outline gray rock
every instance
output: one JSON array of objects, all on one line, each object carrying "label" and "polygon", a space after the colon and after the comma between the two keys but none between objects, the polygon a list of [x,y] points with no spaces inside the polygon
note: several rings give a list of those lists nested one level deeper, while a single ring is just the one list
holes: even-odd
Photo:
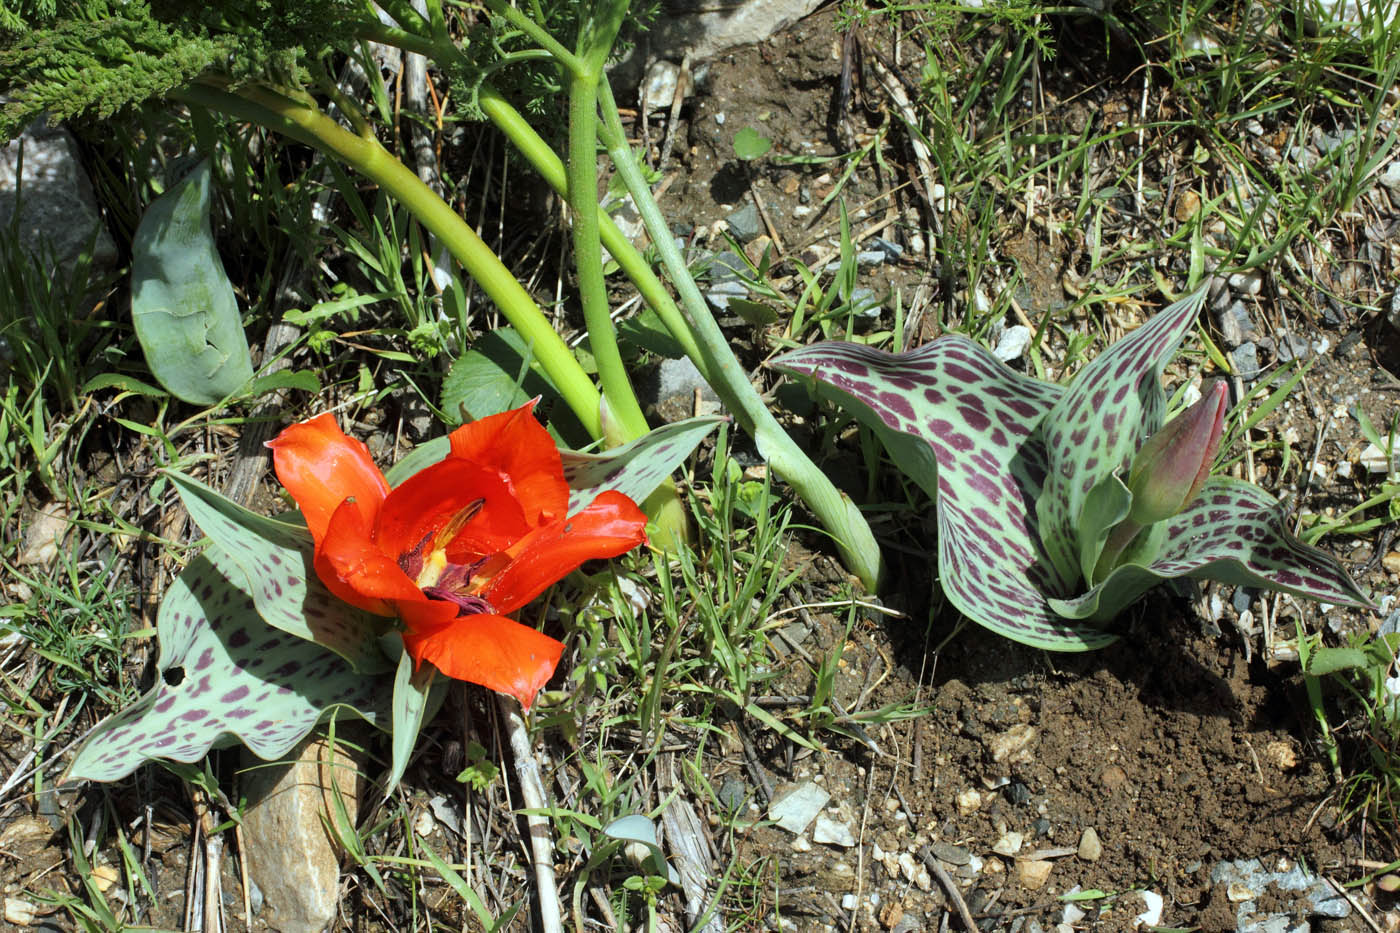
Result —
[{"label": "gray rock", "polygon": [[1225,342],[1231,348],[1237,347],[1256,338],[1259,334],[1244,302],[1236,301],[1227,308],[1217,313],[1216,321]]},{"label": "gray rock", "polygon": [[269,925],[282,933],[322,933],[337,914],[340,849],[326,830],[326,821],[336,821],[335,785],[339,790],[353,824],[357,822],[365,762],[352,759],[340,744],[334,748],[318,736],[302,743],[284,765],[268,766],[249,755],[251,767],[248,788],[249,805],[243,823],[250,874],[265,898]]},{"label": "gray rock", "polygon": [[647,41],[616,67],[618,71],[634,76],[640,73],[644,56],[679,61],[688,56],[692,61],[709,59],[726,50],[762,41],[816,10],[822,0],[721,0],[717,3],[694,0],[667,0],[664,11],[647,30]]},{"label": "gray rock", "polygon": [[1388,164],[1384,172],[1380,173],[1378,180],[1380,184],[1389,189],[1394,190],[1400,190],[1400,160]]},{"label": "gray rock", "polygon": [[1249,380],[1257,377],[1261,372],[1258,357],[1257,346],[1251,341],[1246,341],[1234,349],[1229,353],[1232,368],[1241,379]]},{"label": "gray rock", "polygon": [[855,257],[857,264],[861,266],[877,266],[885,262],[888,257],[887,253],[881,250],[875,249],[858,251]]},{"label": "gray rock", "polygon": [[871,241],[869,245],[871,249],[877,250],[885,254],[887,260],[893,262],[897,261],[903,256],[904,248],[899,244],[885,239],[881,237],[875,237]]},{"label": "gray rock", "polygon": [[[1268,872],[1258,859],[1244,859],[1231,862],[1221,862],[1212,867],[1210,874],[1212,883],[1229,885],[1260,894],[1271,886],[1280,891],[1297,893],[1308,916],[1335,919],[1345,918],[1350,915],[1351,905],[1320,878],[1307,874],[1299,865],[1287,872]],[[1312,928],[1307,921],[1294,922],[1288,913],[1259,913],[1253,899],[1240,902],[1237,909],[1237,929],[1243,933],[1306,933]]]},{"label": "gray rock", "polygon": [[726,219],[729,231],[739,242],[746,243],[757,237],[763,230],[762,221],[756,206],[753,202],[749,201],[741,207],[729,214]]},{"label": "gray rock", "polygon": [[1236,588],[1232,597],[1232,604],[1237,612],[1242,613],[1249,610],[1255,597],[1257,596],[1257,589],[1250,587],[1241,586]]},{"label": "gray rock", "polygon": [[1275,351],[1279,362],[1288,362],[1296,358],[1300,359],[1308,357],[1311,348],[1307,340],[1292,334],[1284,332],[1277,334]]},{"label": "gray rock", "polygon": [[945,863],[956,866],[968,865],[971,861],[971,853],[967,848],[944,842],[934,842],[930,847],[931,852]]},{"label": "gray rock", "polygon": [[706,299],[719,310],[728,310],[729,301],[733,298],[746,298],[749,290],[737,279],[727,278],[712,285],[705,293]]},{"label": "gray rock", "polygon": [[[64,268],[93,244],[93,272],[100,274],[114,268],[117,258],[116,245],[101,219],[88,175],[80,162],[76,144],[66,129],[46,126],[43,116],[0,151],[0,225],[8,227],[13,221],[18,203],[20,240],[38,249],[38,255],[47,261],[49,248],[53,250],[56,271]],[[23,178],[19,176],[22,146]]]},{"label": "gray rock", "polygon": [[687,356],[678,359],[662,358],[653,380],[646,380],[641,386],[643,408],[653,408],[664,420],[671,421],[681,420],[695,414],[695,391],[699,389],[701,394],[700,414],[710,414],[719,410],[721,406],[718,397]]},{"label": "gray rock", "polygon": [[746,783],[732,776],[725,778],[717,792],[717,800],[731,813],[737,813],[749,798],[750,794],[749,789]]}]

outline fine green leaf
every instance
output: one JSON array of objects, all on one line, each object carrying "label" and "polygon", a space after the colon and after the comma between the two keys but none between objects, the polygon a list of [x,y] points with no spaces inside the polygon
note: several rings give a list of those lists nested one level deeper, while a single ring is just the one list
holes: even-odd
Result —
[{"label": "fine green leaf", "polygon": [[520,407],[532,398],[542,396],[557,397],[557,391],[542,371],[533,366],[530,350],[513,328],[503,327],[484,336],[454,362],[442,386],[442,409],[459,423]]},{"label": "fine green leaf", "polygon": [[436,671],[432,665],[425,663],[415,673],[413,660],[407,651],[400,650],[393,688],[392,711],[391,767],[384,788],[385,795],[392,792],[405,772],[423,722],[440,703],[445,693],[446,679],[435,677]]},{"label": "fine green leaf", "polygon": [[212,405],[239,391],[253,379],[251,358],[234,294],[217,252],[209,223],[210,167],[205,159],[189,175],[150,205],[137,228],[132,245],[132,312],[135,329],[153,376],[172,394],[192,404]]},{"label": "fine green leaf", "polygon": [[760,158],[769,152],[772,147],[772,141],[751,127],[744,127],[735,134],[733,141],[735,156],[742,161],[752,161]]},{"label": "fine green leaf", "polygon": [[173,482],[193,520],[216,544],[209,557],[236,587],[250,596],[266,623],[287,633],[314,642],[340,655],[356,669],[368,673],[388,670],[389,664],[376,640],[388,622],[341,601],[325,587],[313,569],[314,549],[307,528],[255,514],[201,483],[169,469],[163,473]]},{"label": "fine green leaf", "polygon": [[382,727],[390,721],[382,680],[358,673],[337,655],[313,643],[268,627],[247,595],[229,583],[213,562],[202,556],[194,559],[172,584],[160,606],[157,619],[160,648],[156,686],[135,704],[98,724],[84,740],[62,779],[112,781],[125,777],[146,761],[159,758],[188,763],[202,758],[210,748],[240,741],[265,761],[283,756],[334,708],[343,707]]}]

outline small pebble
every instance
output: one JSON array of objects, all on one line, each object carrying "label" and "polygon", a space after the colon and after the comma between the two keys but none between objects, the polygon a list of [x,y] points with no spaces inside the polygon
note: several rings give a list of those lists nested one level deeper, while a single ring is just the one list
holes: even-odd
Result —
[{"label": "small pebble", "polygon": [[1382,558],[1381,562],[1383,566],[1388,572],[1400,574],[1400,552],[1394,551],[1390,551]]},{"label": "small pebble", "polygon": [[1010,857],[1016,855],[1020,850],[1024,841],[1023,835],[1018,832],[1007,832],[999,838],[992,847],[992,851],[1000,855]]},{"label": "small pebble", "polygon": [[1126,786],[1128,779],[1127,774],[1121,766],[1115,765],[1109,765],[1102,770],[1099,775],[1099,782],[1106,789],[1111,791],[1120,789]]},{"label": "small pebble", "polygon": [[1038,890],[1045,885],[1054,866],[1052,862],[1044,861],[1018,860],[1016,864],[1016,873],[1018,881],[1029,890]]},{"label": "small pebble", "polygon": [[1096,831],[1092,826],[1083,830],[1076,853],[1081,860],[1093,862],[1098,860],[1102,854],[1102,846]]},{"label": "small pebble", "polygon": [[976,788],[971,788],[957,794],[955,799],[956,805],[960,813],[964,815],[977,811],[983,804],[982,794]]},{"label": "small pebble", "polygon": [[902,875],[908,882],[914,882],[921,866],[913,854],[906,852],[902,852],[899,856],[897,861]]},{"label": "small pebble", "polygon": [[841,900],[841,906],[843,910],[850,911],[854,911],[858,905],[858,899],[856,895],[852,893],[844,894]]},{"label": "small pebble", "polygon": [[33,923],[37,912],[35,905],[27,901],[21,899],[6,897],[4,901],[4,919],[9,923],[18,926],[27,926]]},{"label": "small pebble", "polygon": [[933,854],[943,861],[951,865],[958,866],[967,865],[971,860],[971,854],[967,848],[944,842],[934,842],[931,847]]},{"label": "small pebble", "polygon": [[1033,821],[1031,825],[1033,836],[1038,837],[1045,837],[1050,835],[1051,829],[1051,824],[1049,820],[1043,816]]},{"label": "small pebble", "polygon": [[1033,759],[1033,747],[1038,739],[1038,733],[1035,727],[1027,724],[1017,724],[1004,732],[988,737],[985,743],[993,761],[999,764],[1025,762]]},{"label": "small pebble", "polygon": [[843,847],[850,847],[855,845],[855,838],[851,828],[848,824],[834,820],[824,814],[817,816],[813,832],[813,841],[819,844]]},{"label": "small pebble", "polygon": [[1024,783],[1017,781],[1010,784],[1004,789],[1004,795],[1008,802],[1017,806],[1024,805],[1030,802],[1031,796],[1030,791]]}]

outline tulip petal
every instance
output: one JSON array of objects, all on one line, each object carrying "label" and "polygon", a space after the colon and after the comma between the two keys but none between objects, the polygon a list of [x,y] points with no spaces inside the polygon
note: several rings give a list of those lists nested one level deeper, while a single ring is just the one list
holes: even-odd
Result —
[{"label": "tulip petal", "polygon": [[534,629],[499,615],[477,614],[462,616],[430,629],[409,629],[403,635],[406,649],[417,664],[427,660],[448,677],[480,684],[486,688],[514,696],[526,710],[555,670],[563,649],[562,643]]},{"label": "tulip petal", "polygon": [[511,548],[513,560],[493,577],[481,593],[499,612],[509,612],[527,604],[547,588],[588,560],[617,556],[646,541],[646,517],[630,498],[618,492],[604,492],[587,508],[578,514],[535,530]]},{"label": "tulip petal", "polygon": [[367,524],[372,522],[390,487],[372,460],[365,444],[346,436],[338,426],[333,415],[327,413],[288,427],[266,445],[273,451],[274,472],[300,508],[314,540],[319,546],[334,513],[345,500],[354,499],[359,512]]},{"label": "tulip petal", "polygon": [[393,615],[394,611],[386,600],[424,599],[418,588],[400,567],[396,560],[385,553],[371,538],[368,524],[353,502],[346,501],[331,516],[323,541],[317,546],[315,568],[318,575],[331,591],[349,603],[382,615]]},{"label": "tulip petal", "polygon": [[391,491],[380,509],[373,537],[380,549],[396,558],[414,549],[423,539],[445,527],[454,517],[479,500],[483,500],[480,510],[464,525],[448,549],[449,560],[462,551],[477,556],[504,550],[531,530],[521,506],[502,476],[474,462],[450,458],[418,472]]},{"label": "tulip petal", "polygon": [[537,527],[567,515],[569,489],[564,477],[560,453],[548,432],[532,415],[533,401],[525,406],[461,426],[450,434],[451,458],[471,461],[499,474],[506,482],[523,508],[530,527]]}]

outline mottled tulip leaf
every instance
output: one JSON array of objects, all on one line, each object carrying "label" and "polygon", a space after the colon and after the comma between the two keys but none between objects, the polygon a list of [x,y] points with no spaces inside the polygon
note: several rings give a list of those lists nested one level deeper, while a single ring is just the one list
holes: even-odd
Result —
[{"label": "mottled tulip leaf", "polygon": [[1048,465],[1044,494],[1035,502],[1044,549],[1053,564],[1067,577],[1078,575],[1083,564],[1090,567],[1085,576],[1091,575],[1099,553],[1079,538],[1086,498],[1106,477],[1123,468],[1146,439],[1164,424],[1167,403],[1161,382],[1162,371],[1194,323],[1207,293],[1203,288],[1169,306],[1126,337],[1106,349],[1083,368],[1042,422]]},{"label": "mottled tulip leaf", "polygon": [[148,207],[136,230],[132,245],[132,310],[134,327],[152,373],[163,387],[182,400],[199,405],[212,405],[246,387],[254,377],[251,358],[233,289],[220,260],[209,223],[210,169],[207,159]]},{"label": "mottled tulip leaf", "polygon": [[[819,344],[781,357],[776,366],[816,379],[822,391],[875,430],[897,464],[936,498],[940,581],[951,603],[972,620],[1018,641],[1054,650],[1079,650],[1105,645],[1114,638],[1100,627],[1154,586],[1169,578],[1189,576],[1268,588],[1337,604],[1366,607],[1371,604],[1336,560],[1292,537],[1277,503],[1255,486],[1224,478],[1209,479],[1184,511],[1143,527],[1132,522],[1133,493],[1121,479],[1141,447],[1163,425],[1166,401],[1160,384],[1163,368],[1194,322],[1205,293],[1201,290],[1175,303],[1084,367],[1067,391],[1014,373],[977,345],[956,337],[944,338],[897,356],[849,343]],[[1096,565],[1115,532],[1113,570],[1095,587],[1086,583],[1107,570]]]},{"label": "mottled tulip leaf", "polygon": [[[1113,636],[1094,627],[1072,624],[1051,611],[1045,594],[1069,596],[1079,575],[1064,576],[1043,556],[1033,504],[1040,495],[1046,468],[1045,452],[1036,429],[1063,393],[1059,387],[1016,374],[979,345],[960,337],[947,337],[898,356],[849,343],[822,343],[788,354],[775,362],[780,369],[818,379],[823,389],[879,434],[897,463],[926,489],[935,484],[927,466],[936,461],[936,498],[940,582],[950,601],[967,617],[1014,640],[1054,650],[1087,650],[1111,643]],[[904,438],[915,438],[928,450],[924,452]]]},{"label": "mottled tulip leaf", "polygon": [[667,863],[663,852],[660,847],[654,823],[643,814],[633,814],[615,820],[603,828],[603,835],[629,846],[640,845],[649,853],[642,868],[649,873],[659,876],[665,876],[672,885],[680,885],[681,881],[678,871]]},{"label": "mottled tulip leaf", "polygon": [[156,686],[138,702],[97,725],[81,744],[63,779],[111,781],[123,778],[149,759],[165,759],[186,763],[198,760],[212,747],[241,742],[265,761],[282,757],[328,714],[337,709],[348,710],[383,728],[390,720],[383,680],[357,673],[341,657],[313,643],[268,626],[248,596],[224,578],[212,561],[197,556],[170,586],[156,618],[160,648]]},{"label": "mottled tulip leaf", "polygon": [[[560,451],[566,480],[571,490],[569,510],[572,514],[588,506],[604,490],[618,490],[640,503],[658,487],[724,418],[714,416],[689,419],[665,425],[626,445],[598,454],[584,454],[565,449]],[[449,439],[443,436],[421,444],[386,472],[386,479],[395,487],[414,473],[444,459],[450,451]]]},{"label": "mottled tulip leaf", "polygon": [[599,454],[584,454],[561,449],[565,478],[571,490],[569,511],[573,513],[585,508],[602,492],[612,490],[621,492],[638,502],[645,500],[724,419],[712,416],[688,419],[663,426],[630,443]]},{"label": "mottled tulip leaf", "polygon": [[314,547],[307,528],[253,513],[201,483],[175,471],[166,471],[195,523],[217,545],[209,552],[210,559],[236,587],[249,594],[266,623],[289,634],[312,641],[344,657],[357,670],[369,673],[389,670],[390,665],[376,641],[388,622],[342,601],[326,588],[313,569]]}]

